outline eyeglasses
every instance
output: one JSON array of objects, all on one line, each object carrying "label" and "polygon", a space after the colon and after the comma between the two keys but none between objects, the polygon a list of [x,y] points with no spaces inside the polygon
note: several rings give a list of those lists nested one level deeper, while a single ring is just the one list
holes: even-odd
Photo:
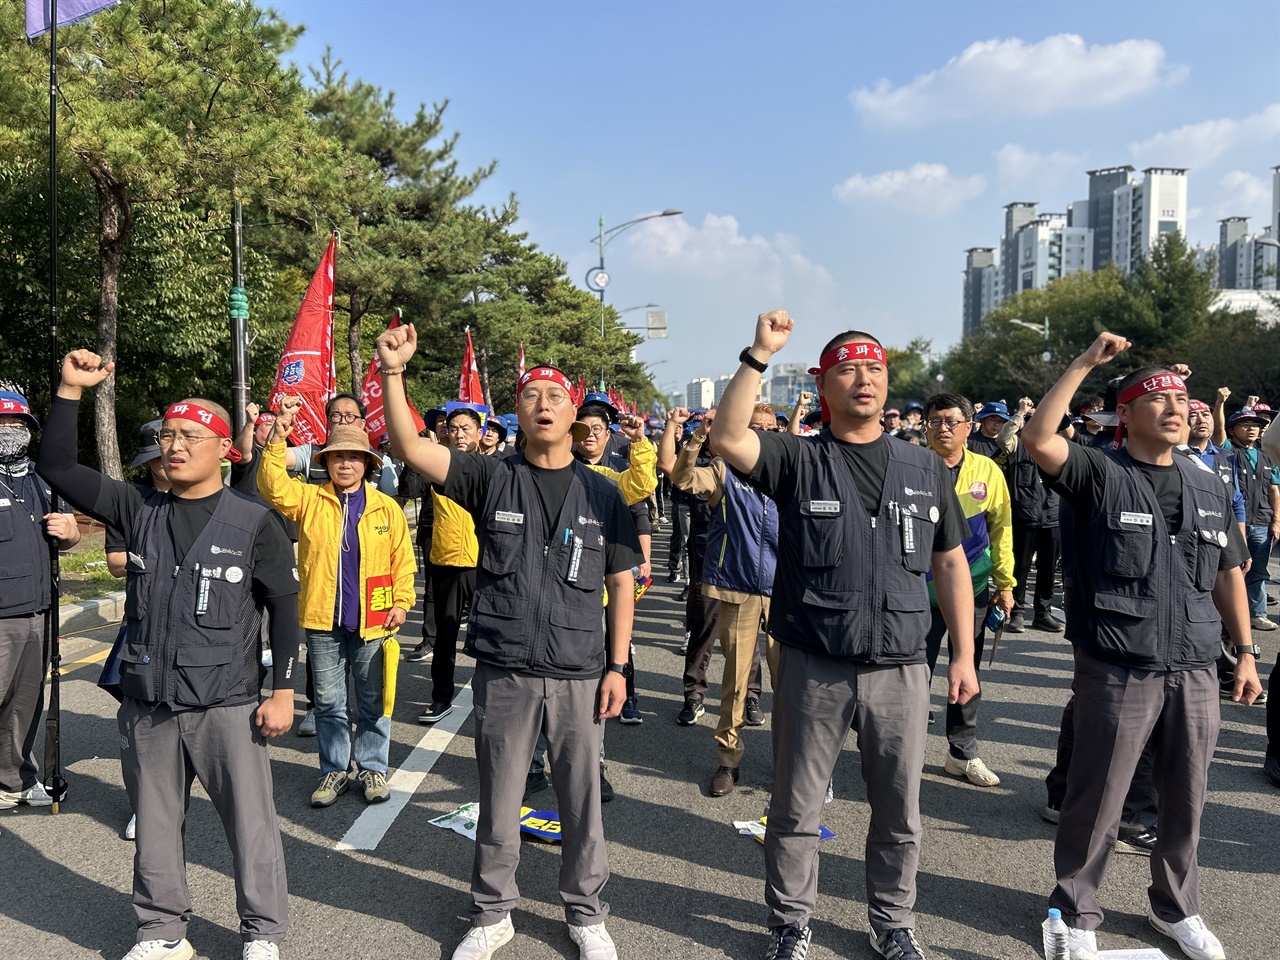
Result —
[{"label": "eyeglasses", "polygon": [[343,413],[335,411],[328,414],[327,420],[331,423],[350,424],[366,419],[357,413]]},{"label": "eyeglasses", "polygon": [[608,432],[608,427],[602,424],[590,425],[588,431],[591,436],[599,436]]},{"label": "eyeglasses", "polygon": [[926,421],[926,425],[929,429],[936,430],[944,428],[950,431],[955,429],[962,425],[966,424],[968,421],[960,419],[946,420],[938,418],[934,418]]},{"label": "eyeglasses", "polygon": [[183,448],[189,448],[211,439],[218,439],[217,435],[192,435],[184,433],[178,433],[171,430],[163,430],[157,433],[157,443],[163,447],[173,447],[180,441]]},{"label": "eyeglasses", "polygon": [[519,401],[528,406],[534,406],[544,399],[553,407],[557,407],[563,404],[568,398],[568,393],[562,389],[552,388],[544,392],[533,389],[526,389],[519,394]]}]

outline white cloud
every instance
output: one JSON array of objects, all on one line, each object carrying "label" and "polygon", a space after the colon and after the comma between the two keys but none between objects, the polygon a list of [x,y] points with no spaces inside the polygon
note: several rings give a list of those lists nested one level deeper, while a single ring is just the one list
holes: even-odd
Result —
[{"label": "white cloud", "polygon": [[983,194],[986,188],[986,179],[979,175],[964,177],[953,176],[945,165],[918,163],[905,170],[891,170],[868,176],[856,174],[834,187],[834,193],[841,201],[852,204],[862,201],[869,201],[904,210],[917,216],[936,219],[947,216],[965,203]]},{"label": "white cloud", "polygon": [[1018,38],[976,42],[941,67],[896,88],[889,79],[880,79],[873,87],[856,90],[850,96],[856,110],[866,118],[891,126],[916,126],[939,120],[952,120],[985,115],[1042,115],[1066,109],[1096,108],[1113,104],[1183,78],[1187,69],[1167,66],[1165,50],[1157,41],[1127,40],[1115,44],[1088,46],[1078,34],[1060,34],[1032,44]]},{"label": "white cloud", "polygon": [[1070,154],[1060,151],[1044,154],[1029,150],[1016,143],[1007,143],[996,152],[997,174],[1001,185],[1007,188],[1034,184],[1038,186],[1057,184],[1070,179],[1079,179],[1087,165],[1085,155]]},{"label": "white cloud", "polygon": [[786,293],[789,284],[800,282],[807,285],[829,286],[833,280],[826,268],[813,262],[801,252],[797,238],[780,232],[770,239],[758,234],[744,235],[735,216],[707,213],[700,227],[688,223],[683,216],[656,218],[640,225],[627,241],[643,264],[669,271],[683,272],[710,281],[748,282],[759,293],[780,297]]},{"label": "white cloud", "polygon": [[1208,243],[1217,240],[1218,221],[1227,217],[1244,216],[1251,218],[1250,230],[1259,234],[1269,221],[1271,197],[1271,186],[1268,180],[1247,171],[1234,170],[1227,173],[1221,178],[1212,194],[1208,205],[1189,212],[1187,220],[1199,222],[1202,231],[1207,231]]},{"label": "white cloud", "polygon": [[1163,165],[1192,168],[1202,168],[1239,148],[1272,142],[1280,138],[1280,103],[1272,104],[1255,114],[1241,118],[1223,118],[1186,125],[1130,144],[1130,153],[1143,165]]}]

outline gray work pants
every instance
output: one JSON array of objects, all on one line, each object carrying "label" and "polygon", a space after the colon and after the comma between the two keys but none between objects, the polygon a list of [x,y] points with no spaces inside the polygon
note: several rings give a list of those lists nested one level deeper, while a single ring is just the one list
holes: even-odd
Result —
[{"label": "gray work pants", "polygon": [[865,853],[868,912],[873,931],[915,927],[914,905],[921,838],[919,795],[928,713],[929,671],[928,664],[874,665],[832,658],[780,644],[773,718],[774,784],[765,839],[767,925],[771,928],[808,922],[816,908],[818,873],[818,835],[826,791],[848,729],[857,730],[863,777],[871,810]]},{"label": "gray work pants", "polygon": [[1077,755],[1070,766],[1056,839],[1054,861],[1057,882],[1049,904],[1060,909],[1068,926],[1091,931],[1101,926],[1104,914],[1096,897],[1117,838],[1125,797],[1148,738],[1154,743],[1154,780],[1159,799],[1157,842],[1152,851],[1149,899],[1154,914],[1170,924],[1201,913],[1197,853],[1210,762],[1216,745],[1220,721],[1217,677],[1214,668],[1171,672],[1133,669],[1101,660],[1076,649],[1074,685],[1075,741],[1089,746],[1087,755]]},{"label": "gray work pants", "polygon": [[181,711],[125,698],[118,713],[122,764],[126,790],[137,819],[133,900],[138,926],[138,941],[184,939],[193,911],[186,878],[184,823],[193,781],[198,777],[222,821],[232,853],[241,939],[283,942],[288,926],[288,898],[284,857],[275,809],[267,745],[253,721],[257,703]]},{"label": "gray work pants", "polygon": [[0,790],[15,793],[35,785],[38,778],[38,769],[32,755],[42,712],[45,665],[43,651],[45,614],[30,614],[0,619]]},{"label": "gray work pants", "polygon": [[609,911],[601,897],[609,872],[600,806],[600,754],[603,723],[594,718],[600,682],[596,679],[556,679],[519,674],[479,661],[472,679],[476,758],[479,772],[480,805],[472,875],[473,925],[488,926],[500,922],[520,902],[515,873],[520,859],[520,808],[535,744],[541,732],[547,737],[551,777],[558,800],[562,834],[562,848],[559,890],[569,925],[582,926],[603,922]]}]

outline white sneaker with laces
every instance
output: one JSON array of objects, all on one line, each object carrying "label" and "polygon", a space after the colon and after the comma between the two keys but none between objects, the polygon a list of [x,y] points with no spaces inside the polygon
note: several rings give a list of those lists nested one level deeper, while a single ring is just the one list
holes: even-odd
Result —
[{"label": "white sneaker with laces", "polygon": [[125,840],[130,841],[136,840],[136,815],[132,815],[124,831],[123,836]]},{"label": "white sneaker with laces", "polygon": [[614,942],[602,923],[585,926],[568,925],[570,938],[579,946],[580,960],[617,960],[618,956]]},{"label": "white sneaker with laces", "polygon": [[122,960],[189,960],[194,957],[195,953],[191,944],[185,938],[177,941],[151,940],[138,942]]},{"label": "white sneaker with laces", "polygon": [[1183,953],[1193,960],[1225,960],[1225,953],[1220,941],[1206,926],[1200,915],[1194,915],[1176,923],[1167,923],[1149,912],[1148,920],[1156,930],[1178,941]]},{"label": "white sneaker with laces", "polygon": [[514,936],[514,927],[509,915],[496,924],[473,927],[459,944],[452,955],[452,960],[489,960],[498,949],[510,941]]},{"label": "white sneaker with laces", "polygon": [[1098,960],[1098,954],[1095,931],[1085,930],[1073,928],[1069,928],[1068,944],[1070,960]]},{"label": "white sneaker with laces", "polygon": [[255,940],[244,943],[242,953],[242,960],[279,960],[280,954],[278,945],[274,942],[263,940]]},{"label": "white sneaker with laces", "polygon": [[38,806],[50,806],[53,800],[38,781],[32,787],[23,789],[19,791],[0,791],[0,809],[9,809],[19,805]]},{"label": "white sneaker with laces", "polygon": [[999,785],[1001,781],[985,764],[980,758],[975,758],[965,761],[954,758],[949,752],[944,767],[944,771],[951,775],[964,778],[976,786],[989,787]]}]

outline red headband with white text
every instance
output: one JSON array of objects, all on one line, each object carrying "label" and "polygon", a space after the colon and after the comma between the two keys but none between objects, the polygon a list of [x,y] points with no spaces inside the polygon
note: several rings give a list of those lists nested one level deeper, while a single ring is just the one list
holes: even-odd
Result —
[{"label": "red headband with white text", "polygon": [[[1166,372],[1153,375],[1131,385],[1118,395],[1116,404],[1128,404],[1147,394],[1171,390],[1186,393],[1186,386],[1182,377],[1174,373]],[[1111,449],[1120,449],[1123,445],[1127,427],[1122,421],[1117,427]]]},{"label": "red headband with white text", "polygon": [[[808,373],[812,375],[824,374],[833,367],[844,362],[863,360],[873,360],[883,364],[887,362],[883,348],[878,344],[867,341],[851,341],[833,347],[821,356],[819,366],[809,368]],[[819,397],[822,422],[830,422],[830,414],[824,397]]]},{"label": "red headband with white text", "polygon": [[550,381],[572,395],[574,387],[569,378],[562,372],[554,368],[545,366],[530,369],[519,379],[517,387],[517,395],[522,392],[531,382],[542,380]]},{"label": "red headband with white text", "polygon": [[[184,419],[209,427],[220,439],[231,439],[230,427],[220,416],[204,407],[190,401],[183,401],[172,405],[165,412],[163,419]],[[241,458],[240,452],[234,446],[225,454],[225,459],[237,463]]]}]

